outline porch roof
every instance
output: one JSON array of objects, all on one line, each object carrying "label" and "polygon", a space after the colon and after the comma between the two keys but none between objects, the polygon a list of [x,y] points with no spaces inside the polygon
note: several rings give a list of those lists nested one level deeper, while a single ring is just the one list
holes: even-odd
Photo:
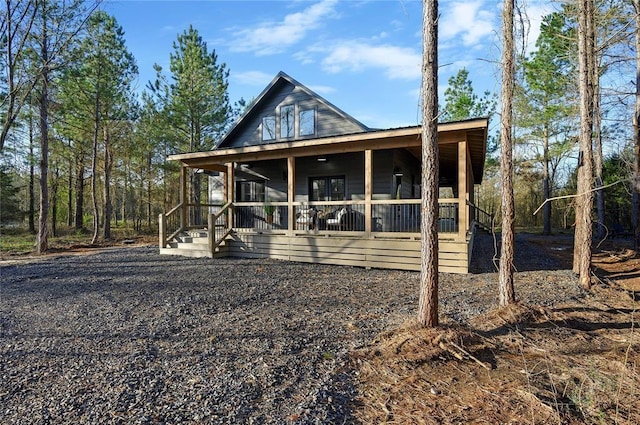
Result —
[{"label": "porch roof", "polygon": [[[226,171],[226,164],[232,162],[246,162],[294,157],[304,157],[373,150],[404,148],[417,158],[421,160],[421,125],[394,129],[375,130],[359,133],[296,141],[274,143],[236,148],[225,148],[208,151],[169,155],[167,159],[181,161],[183,166],[213,171]],[[477,118],[458,122],[442,123],[438,124],[438,142],[441,168],[453,170],[458,166],[457,145],[459,141],[467,140],[470,159],[475,183],[481,183],[485,159],[488,118]]]}]

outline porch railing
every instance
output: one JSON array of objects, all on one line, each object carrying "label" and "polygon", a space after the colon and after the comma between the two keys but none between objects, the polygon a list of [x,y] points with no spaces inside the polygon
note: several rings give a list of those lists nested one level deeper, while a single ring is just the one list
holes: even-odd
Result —
[{"label": "porch railing", "polygon": [[222,243],[233,230],[233,229],[229,224],[229,215],[233,213],[234,208],[233,203],[227,203],[227,204],[219,208],[217,212],[210,212],[208,215],[208,243],[211,253],[213,254],[218,246]]},{"label": "porch railing", "polygon": [[167,213],[161,213],[158,220],[159,226],[159,239],[161,248],[165,248],[168,243],[179,233],[184,230],[182,217],[183,209],[183,204],[179,204]]},{"label": "porch railing", "polygon": [[220,204],[185,204],[181,203],[166,213],[161,213],[158,220],[159,226],[159,239],[161,248],[165,248],[178,234],[189,229],[208,228],[208,216],[211,214],[217,214],[224,206]]},{"label": "porch railing", "polygon": [[471,208],[472,212],[472,216],[475,222],[488,231],[493,231],[495,223],[495,213],[489,213],[477,207],[474,203],[468,202],[467,205]]},{"label": "porch railing", "polygon": [[[349,201],[299,202],[293,203],[293,231],[313,231],[317,233],[352,232],[364,232],[366,228],[366,202],[362,200],[347,200]],[[407,199],[403,200],[371,200],[371,231],[381,233],[420,233],[421,217],[420,218],[421,203],[420,199]],[[288,230],[288,207],[286,202],[262,203],[234,203],[234,229],[241,231],[267,231]],[[459,202],[455,199],[447,199],[439,202],[439,211],[438,232],[443,233],[457,233],[459,229]]]},{"label": "porch railing", "polygon": [[199,228],[203,228],[207,227],[208,223],[208,216],[211,214],[215,214],[223,208],[222,204],[201,203],[199,204],[189,203],[187,206],[187,228],[190,229]]},{"label": "porch railing", "polygon": [[[311,231],[315,233],[326,234],[355,232],[362,233],[367,229],[366,200],[349,200],[347,201],[301,202],[293,202],[293,221],[288,218],[289,208],[287,202],[275,202],[265,203],[243,202],[229,203],[223,206],[216,204],[189,204],[184,209],[182,203],[167,213],[160,215],[160,242],[163,247],[180,232],[192,228],[208,228],[211,252],[233,231]],[[414,235],[420,233],[421,219],[421,201],[417,198],[403,200],[371,200],[370,232],[382,235],[386,233],[397,235],[403,233]],[[445,234],[454,234],[459,232],[460,212],[458,199],[444,199],[439,202],[438,232]],[[485,223],[494,217],[470,204],[476,221]],[[188,211],[184,221],[182,218],[183,211]],[[231,215],[233,219],[233,227],[229,226]],[[293,229],[289,229],[289,222],[293,222]],[[203,216],[208,219],[202,221]]]},{"label": "porch railing", "polygon": [[234,228],[238,230],[256,230],[260,231],[273,230],[288,230],[288,206],[287,202],[274,202],[264,203],[242,202],[235,202],[233,214],[234,216]]}]

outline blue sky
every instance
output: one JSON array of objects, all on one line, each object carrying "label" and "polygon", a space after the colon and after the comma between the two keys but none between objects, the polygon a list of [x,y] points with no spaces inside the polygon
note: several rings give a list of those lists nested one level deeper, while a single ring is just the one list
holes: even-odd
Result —
[{"label": "blue sky", "polygon": [[[153,64],[157,63],[167,70],[173,42],[179,34],[192,25],[230,70],[229,85],[230,100],[235,101],[242,97],[247,101],[258,95],[279,71],[283,71],[370,127],[389,128],[419,124],[419,91],[420,87],[422,4],[420,0],[386,0],[200,1],[177,1],[107,0],[101,7],[115,17],[124,30],[128,48],[135,56],[140,70],[139,89],[154,77]],[[484,0],[466,1],[440,0],[439,64],[440,102],[448,79],[464,66],[468,69],[477,93],[487,90],[499,93],[499,73],[496,63],[500,55],[500,36],[501,2]],[[531,21],[530,38],[532,44],[538,32],[540,16],[552,10],[548,3],[529,2],[528,10]]]}]

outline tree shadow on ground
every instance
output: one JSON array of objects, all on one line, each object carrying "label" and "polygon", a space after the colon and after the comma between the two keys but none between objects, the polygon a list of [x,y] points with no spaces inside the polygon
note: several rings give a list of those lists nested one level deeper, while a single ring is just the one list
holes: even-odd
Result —
[{"label": "tree shadow on ground", "polygon": [[[550,271],[559,270],[567,270],[571,268],[571,259],[573,238],[566,235],[555,235],[547,236],[525,233],[518,233],[515,237],[515,269],[519,272],[537,271],[546,270]],[[478,231],[475,236],[472,257],[470,267],[470,272],[476,274],[497,272],[499,265],[501,234],[497,233],[493,235],[483,231]]]}]

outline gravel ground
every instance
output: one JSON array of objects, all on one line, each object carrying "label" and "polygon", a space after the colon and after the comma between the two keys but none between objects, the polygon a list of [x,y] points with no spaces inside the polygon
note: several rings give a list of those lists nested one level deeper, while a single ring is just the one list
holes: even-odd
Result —
[{"label": "gravel ground", "polygon": [[[291,263],[273,260],[193,259],[158,255],[156,247],[116,248],[88,255],[46,257],[37,261],[0,266],[0,424],[76,424],[80,423],[147,424],[163,423],[334,424],[352,423],[351,404],[356,392],[348,365],[348,351],[369,343],[377,333],[397,325],[416,312],[419,273]],[[492,241],[486,235],[476,242],[475,275],[440,274],[441,313],[447,321],[462,321],[495,307],[497,277],[491,270]],[[537,246],[519,237],[517,264],[526,264],[516,276],[516,295],[531,304],[549,305],[584,296],[571,273],[550,257],[541,255]]]}]

